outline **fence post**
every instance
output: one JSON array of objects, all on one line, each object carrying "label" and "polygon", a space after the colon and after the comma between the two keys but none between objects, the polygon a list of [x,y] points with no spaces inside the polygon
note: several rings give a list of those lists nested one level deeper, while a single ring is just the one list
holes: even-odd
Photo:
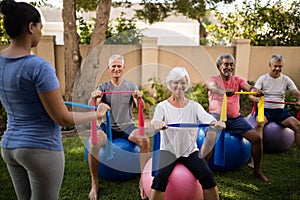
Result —
[{"label": "fence post", "polygon": [[145,85],[149,84],[149,78],[158,77],[158,49],[157,38],[149,38],[144,37],[142,40],[141,60],[141,81],[140,85],[146,86]]},{"label": "fence post", "polygon": [[41,40],[38,46],[32,50],[35,54],[43,58],[52,64],[53,68],[54,67],[56,66],[55,59],[55,36],[50,36],[51,35],[47,36],[42,36]]},{"label": "fence post", "polygon": [[235,46],[235,55],[236,63],[235,74],[245,79],[246,80],[248,80],[249,76],[248,78],[249,71],[250,59],[251,48],[250,44],[251,40],[249,39],[236,39],[232,40],[232,46]]}]

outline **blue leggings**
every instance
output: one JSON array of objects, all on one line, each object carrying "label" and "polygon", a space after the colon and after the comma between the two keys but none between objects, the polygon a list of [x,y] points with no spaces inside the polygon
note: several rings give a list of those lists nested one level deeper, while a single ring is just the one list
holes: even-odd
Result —
[{"label": "blue leggings", "polygon": [[28,148],[24,148],[10,149],[2,148],[1,152],[4,160],[5,161],[13,183],[18,200],[57,200],[59,197],[59,193],[63,178],[65,162],[64,153],[63,151],[52,151],[41,149]]}]

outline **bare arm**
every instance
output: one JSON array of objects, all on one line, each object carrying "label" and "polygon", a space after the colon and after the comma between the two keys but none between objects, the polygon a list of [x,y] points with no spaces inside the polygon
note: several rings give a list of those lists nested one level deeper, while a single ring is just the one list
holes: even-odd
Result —
[{"label": "bare arm", "polygon": [[232,89],[227,89],[225,90],[219,87],[213,82],[209,82],[207,85],[207,89],[216,94],[224,95],[222,94],[226,93],[227,97],[228,95],[229,97],[234,95],[235,93],[236,92]]},{"label": "bare arm", "polygon": [[214,127],[212,127],[208,128],[206,135],[206,138],[201,148],[201,154],[204,158],[205,156],[207,160],[210,158],[206,157],[212,150],[215,145],[218,133],[218,131],[220,131],[225,128],[226,128],[226,126],[225,122],[217,121],[216,122],[215,120],[210,123],[214,125]]},{"label": "bare arm", "polygon": [[252,86],[248,84],[245,84],[242,89],[242,90],[250,92],[254,92],[258,93],[255,95],[250,95],[248,96],[251,101],[255,102],[259,102],[259,97],[263,95],[263,91]]},{"label": "bare arm", "polygon": [[163,130],[167,129],[168,127],[166,123],[164,122],[166,121],[160,121],[156,120],[152,122],[151,123],[152,128],[156,130],[156,131]]},{"label": "bare arm", "polygon": [[298,99],[298,101],[297,101],[299,105],[300,103],[300,92],[297,88],[296,90],[291,91],[291,93],[294,97]]},{"label": "bare arm", "polygon": [[207,89],[212,92],[216,94],[218,94],[223,95],[225,92],[226,91],[216,85],[214,82],[210,82],[208,83],[207,84]]},{"label": "bare arm", "polygon": [[72,112],[68,111],[60,92],[59,88],[45,93],[39,93],[39,97],[46,111],[52,120],[58,124],[62,126],[66,126],[73,125],[76,123],[83,123],[91,121],[91,120],[100,119],[105,115],[106,111],[110,107],[105,104],[99,104],[97,112]]}]

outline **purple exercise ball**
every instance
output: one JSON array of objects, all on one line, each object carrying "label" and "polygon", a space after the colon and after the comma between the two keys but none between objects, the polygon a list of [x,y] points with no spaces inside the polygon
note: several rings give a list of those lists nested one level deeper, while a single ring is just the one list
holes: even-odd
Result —
[{"label": "purple exercise ball", "polygon": [[279,125],[274,122],[270,122],[264,127],[263,134],[263,142],[264,150],[265,152],[278,153],[283,152],[289,149],[290,148],[294,141],[294,131],[289,128]]},{"label": "purple exercise ball", "polygon": [[[265,126],[263,130],[263,144],[264,152],[274,153],[278,153],[283,152],[289,149],[293,143],[295,138],[294,133],[294,131],[289,128],[279,125],[274,122],[271,122],[266,125]],[[255,116],[252,115],[248,115],[246,119],[253,127],[255,126],[256,122]]]}]

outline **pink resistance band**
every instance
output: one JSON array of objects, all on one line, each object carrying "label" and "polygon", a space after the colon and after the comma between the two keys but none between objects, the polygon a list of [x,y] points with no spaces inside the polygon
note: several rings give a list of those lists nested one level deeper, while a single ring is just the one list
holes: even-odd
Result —
[{"label": "pink resistance band", "polygon": [[109,91],[111,92],[105,91],[107,92],[100,92],[103,94],[132,94],[133,91]]},{"label": "pink resistance band", "polygon": [[264,102],[268,103],[281,104],[295,105],[299,105],[298,104],[297,102],[279,102],[275,101],[265,100]]},{"label": "pink resistance band", "polygon": [[[98,143],[97,132],[97,124],[96,120],[92,120],[91,123],[91,144],[96,144]],[[92,106],[95,106],[95,98],[92,98],[91,103]],[[95,112],[95,109],[92,109],[92,112]]]},{"label": "pink resistance band", "polygon": [[[144,125],[143,106],[143,102],[142,98],[139,98],[138,115],[139,119],[138,120],[139,134],[140,136],[144,136]],[[96,120],[92,120],[91,123],[91,144],[96,144],[98,143],[97,132],[97,122]],[[86,108],[91,108],[92,111],[95,112],[96,106],[95,102],[95,98],[92,98],[91,102],[91,106],[88,106],[88,105],[71,102],[65,102],[66,105],[73,106],[81,107]],[[113,91],[111,92],[101,92],[104,94],[132,94],[133,91]]]},{"label": "pink resistance band", "polygon": [[139,134],[140,136],[144,136],[144,123],[143,108],[143,102],[142,98],[139,98],[138,113],[138,120]]},{"label": "pink resistance band", "polygon": [[[138,107],[138,120],[139,134],[140,136],[144,136],[144,124],[143,107],[143,102],[142,98],[139,98]],[[134,92],[132,91],[109,91],[111,92],[105,91],[107,92],[102,92],[102,94],[131,94]]]},{"label": "pink resistance band", "polygon": [[[294,105],[298,105],[298,103],[296,102],[281,102],[268,100],[264,100],[264,102],[268,103],[281,104]],[[256,110],[257,105],[255,101],[254,104],[254,105],[252,109],[251,115],[253,116]],[[299,111],[300,113],[300,110]]]},{"label": "pink resistance band", "polygon": [[254,115],[257,107],[257,103],[255,101],[251,112],[252,117]]}]

